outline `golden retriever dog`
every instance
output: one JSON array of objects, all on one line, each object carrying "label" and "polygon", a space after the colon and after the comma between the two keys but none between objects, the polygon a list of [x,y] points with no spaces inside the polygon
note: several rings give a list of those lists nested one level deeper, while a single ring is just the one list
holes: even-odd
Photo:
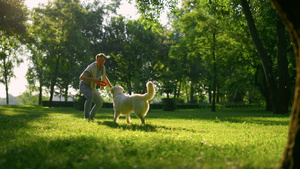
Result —
[{"label": "golden retriever dog", "polygon": [[123,93],[124,89],[120,86],[115,86],[111,88],[111,92],[113,95],[114,118],[114,123],[118,121],[120,115],[126,116],[127,123],[130,123],[130,114],[133,113],[141,120],[141,124],[139,125],[145,124],[145,116],[146,116],[150,106],[148,101],[152,100],[155,95],[155,90],[154,85],[151,81],[146,84],[147,88],[147,93],[143,94],[136,94],[129,96],[128,96]]}]

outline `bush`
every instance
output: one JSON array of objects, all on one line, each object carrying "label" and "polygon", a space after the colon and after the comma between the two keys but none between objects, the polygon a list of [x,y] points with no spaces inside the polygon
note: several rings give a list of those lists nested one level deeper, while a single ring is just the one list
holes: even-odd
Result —
[{"label": "bush", "polygon": [[103,107],[101,108],[113,108],[113,103],[103,103]]},{"label": "bush", "polygon": [[84,94],[79,93],[81,94],[77,94],[75,98],[74,104],[74,108],[79,110],[82,111],[84,110],[84,104],[86,100],[86,98],[82,95]]},{"label": "bush", "polygon": [[207,109],[211,108],[211,104],[205,103],[200,103],[199,106],[200,109]]},{"label": "bush", "polygon": [[242,108],[240,109],[244,108],[253,109],[260,108],[264,108],[264,105],[260,104],[246,104],[230,103],[225,103],[221,104],[222,106],[222,108],[238,108],[236,109]]},{"label": "bush", "polygon": [[165,104],[159,103],[153,103],[151,104],[150,102],[150,109],[163,109],[164,105]]},{"label": "bush", "polygon": [[42,106],[47,107],[72,107],[74,106],[74,102],[62,101],[51,101],[53,102],[47,101],[42,101]]},{"label": "bush", "polygon": [[166,111],[174,111],[176,107],[176,105],[174,99],[166,98],[164,98],[162,99],[163,103],[163,110]]},{"label": "bush", "polygon": [[183,109],[195,109],[199,108],[199,105],[198,104],[194,104],[188,103],[190,104],[177,104],[176,108]]},{"label": "bush", "polygon": [[[79,110],[82,111],[84,110],[84,106],[86,99],[83,95],[84,94],[77,94],[76,96],[76,100],[74,102],[74,108]],[[113,103],[103,103],[102,109],[103,108],[113,108]]]}]

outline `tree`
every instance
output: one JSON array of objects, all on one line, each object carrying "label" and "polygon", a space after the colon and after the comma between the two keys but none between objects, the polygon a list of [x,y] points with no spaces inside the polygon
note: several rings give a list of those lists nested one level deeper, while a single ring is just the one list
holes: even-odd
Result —
[{"label": "tree", "polygon": [[[169,54],[171,59],[177,61],[171,65],[171,70],[174,74],[174,79],[179,85],[178,90],[174,90],[177,92],[178,100],[181,86],[186,89],[187,101],[191,103],[197,103],[199,94],[195,93],[202,93],[200,86],[200,79],[202,78],[204,67],[204,57],[203,48],[210,48],[214,45],[202,45],[203,40],[202,36],[204,35],[200,28],[210,27],[210,18],[197,10],[197,12],[190,12],[194,10],[194,8],[189,6],[190,2],[186,1],[185,9],[178,9],[177,14],[173,14],[173,27],[174,31],[172,39],[176,40],[172,46]],[[208,36],[212,35],[209,30]],[[211,44],[210,42],[207,43]]]},{"label": "tree", "polygon": [[300,154],[300,23],[300,17],[298,12],[300,9],[300,1],[288,0],[271,0],[276,9],[287,28],[289,32],[296,58],[297,70],[296,83],[295,90],[294,101],[291,114],[291,118],[289,126],[289,131],[287,144],[284,152],[282,157],[281,164],[280,168],[287,169],[295,169],[300,168],[300,160],[299,162]]},{"label": "tree", "polygon": [[[201,83],[208,87],[202,87],[209,91],[209,101],[213,103],[212,111],[215,111],[215,103],[219,101],[221,97],[225,97],[225,90],[229,91],[228,84],[233,84],[233,82],[240,84],[239,79],[241,79],[249,81],[250,78],[243,78],[247,75],[249,75],[248,69],[251,58],[251,55],[245,54],[245,48],[248,48],[247,39],[243,41],[244,35],[243,27],[234,28],[237,24],[241,24],[240,20],[236,21],[238,17],[229,15],[227,14],[232,12],[228,12],[224,9],[224,14],[222,15],[218,13],[217,7],[208,6],[212,4],[200,2],[190,1],[184,1],[182,12],[180,12],[179,18],[173,21],[178,22],[181,27],[181,32],[182,36],[180,40],[186,43],[178,43],[179,46],[185,47],[188,58],[185,62],[189,63],[189,65],[183,69],[187,70],[193,66],[193,64],[198,64],[198,67],[202,67],[202,72],[188,76],[192,79],[196,79],[198,76],[198,82],[194,81],[191,83]],[[197,58],[202,58],[202,61],[197,61]],[[243,89],[238,89],[241,91],[247,87],[243,87]],[[211,91],[213,91],[213,95],[211,97]],[[226,95],[231,95],[230,93],[226,93]],[[237,66],[237,64],[241,65],[243,66]]]},{"label": "tree", "polygon": [[[27,81],[29,85],[29,89],[32,89],[33,91],[28,91],[26,94],[29,92],[33,92],[35,91],[33,90],[38,90],[39,94],[38,105],[42,105],[43,93],[42,95],[43,90],[42,89],[44,85],[45,87],[45,81],[47,81],[47,79],[45,79],[45,73],[46,69],[45,65],[46,59],[46,52],[43,52],[42,47],[40,35],[38,35],[38,31],[34,29],[34,25],[29,25],[28,31],[29,33],[27,47],[31,53],[29,56],[29,60],[32,64],[28,65],[28,69],[26,75]],[[36,14],[34,10],[33,9],[32,13],[32,17],[36,20],[42,19],[37,16],[35,16]],[[37,82],[38,82],[39,88],[35,87]]]},{"label": "tree", "polygon": [[[229,65],[237,69],[239,64],[244,66],[239,68],[239,72],[244,71],[242,72],[249,76],[247,79],[242,73],[240,73],[242,80],[247,80],[249,85],[253,86],[253,79],[257,65],[259,64],[257,57],[257,51],[248,41],[249,31],[245,27],[246,23],[244,18],[238,1],[224,0],[226,1],[184,1],[183,8],[185,11],[184,15],[194,16],[184,20],[182,24],[187,25],[188,34],[183,31],[187,37],[189,33],[195,39],[189,43],[189,47],[194,44],[200,48],[202,48],[208,43],[202,43],[200,46],[199,38],[203,37],[207,40],[213,44],[213,39],[208,36],[204,36],[209,33],[206,31],[204,35],[201,32],[204,28],[205,23],[199,19],[200,13],[203,11],[207,12],[212,19],[214,19],[218,26],[217,30],[220,32],[215,35],[217,42],[217,46],[215,50],[216,62],[211,63],[217,63],[216,67],[219,69],[223,69],[222,76],[217,74],[217,86],[227,86],[225,85],[220,85],[220,79],[224,79],[224,72],[230,73],[224,68],[231,68],[225,65]],[[256,20],[254,20],[260,24],[258,31],[262,35],[261,45],[264,49],[263,50],[266,57],[264,57],[267,63],[269,64],[268,69],[269,74],[272,78],[268,82],[273,81],[272,85],[274,89],[272,101],[276,102],[273,109],[275,113],[287,113],[289,102],[285,101],[289,99],[289,88],[290,84],[287,59],[286,54],[285,29],[278,29],[278,46],[273,45],[271,44],[276,44],[276,30],[276,24],[274,24],[274,20],[276,20],[275,12],[270,3],[265,2],[261,4],[257,1],[251,1],[251,6],[256,9],[253,14]],[[217,88],[217,99],[224,88]],[[221,61],[221,65],[218,65],[218,60],[222,58],[223,55],[224,57],[223,61],[227,60],[226,64]],[[214,69],[212,69],[208,71],[213,76]],[[199,23],[198,29],[191,25],[196,25]],[[159,1],[162,3],[169,3],[169,1]],[[210,81],[214,81],[215,77],[207,80]],[[235,91],[240,91],[244,90],[244,86],[242,90],[241,88]],[[213,85],[209,88],[213,92]],[[249,90],[253,90],[254,87],[249,87]],[[252,92],[244,92],[244,95]],[[276,50],[278,51],[277,58],[276,57]],[[244,69],[245,66],[251,69]],[[235,52],[230,52],[228,48]],[[276,76],[280,76],[277,81]],[[198,51],[194,48],[194,52]],[[201,56],[205,56],[202,52]],[[280,28],[279,23],[277,28]],[[214,52],[211,52],[212,57]],[[230,59],[225,59],[225,57],[230,58]],[[220,57],[217,52],[222,56]]]},{"label": "tree", "polygon": [[20,45],[20,35],[26,32],[25,22],[27,19],[27,11],[22,1],[18,0],[9,0],[11,1],[4,0],[0,0],[0,39],[1,37],[0,46],[0,68],[1,66],[0,75],[0,83],[3,83],[5,85],[6,95],[6,104],[9,104],[8,85],[11,79],[14,75],[13,69],[16,65],[18,66],[22,60],[16,55],[18,49]]},{"label": "tree", "polygon": [[259,37],[257,29],[252,15],[247,0],[241,0],[241,4],[248,24],[249,29],[253,42],[255,45],[261,59],[264,70],[264,72],[269,89],[270,93],[270,98],[273,106],[273,110],[275,114],[282,114],[288,112],[288,108],[289,102],[286,100],[289,100],[289,84],[287,79],[289,76],[288,70],[288,66],[285,49],[284,44],[285,46],[284,35],[285,33],[279,22],[277,27],[278,29],[279,48],[278,53],[279,73],[280,71],[279,78],[279,86],[278,88],[273,71],[273,65],[272,61]]},{"label": "tree", "polygon": [[[108,29],[106,22],[108,22],[108,27],[110,24],[112,19],[113,18],[109,17],[110,12],[112,14],[116,14],[116,10],[119,6],[120,4],[120,0],[115,0],[111,2],[113,4],[110,4],[106,5],[97,0],[92,3],[86,4],[88,5],[83,5],[83,7],[87,12],[85,19],[86,20],[82,26],[82,31],[85,37],[89,39],[89,49],[86,51],[90,51],[91,57],[87,59],[88,61],[93,60],[95,55],[101,52],[106,54],[107,53],[111,51],[109,50],[113,48],[108,42],[110,34],[106,32],[106,29]],[[108,18],[107,20],[105,19]],[[84,67],[86,66],[85,64]]]},{"label": "tree", "polygon": [[162,58],[167,57],[168,46],[164,34],[161,32],[164,32],[160,25],[150,24],[146,21],[141,18],[141,19],[133,21],[127,20],[122,16],[116,18],[112,18],[111,23],[105,28],[106,36],[107,34],[106,42],[108,54],[112,57],[109,62],[112,64],[108,66],[108,70],[114,72],[114,79],[119,80],[117,81],[123,85],[130,95],[133,92],[142,93],[146,91],[145,85],[148,80],[157,80],[156,74],[162,74],[158,71]]},{"label": "tree", "polygon": [[43,99],[40,99],[40,95],[35,92],[36,91],[40,90],[38,89],[32,89],[37,87],[33,86],[27,86],[26,92],[25,90],[21,95],[20,94],[17,98],[17,102],[18,101],[20,105],[40,105],[39,101],[48,99],[50,98],[43,97]]},{"label": "tree", "polygon": [[[39,79],[40,87],[45,86],[50,87],[50,102],[52,101],[55,90],[55,86],[59,86],[61,91],[64,91],[65,98],[67,97],[69,86],[78,82],[79,70],[89,57],[81,57],[89,53],[89,48],[86,44],[90,43],[84,35],[84,25],[86,25],[86,11],[80,5],[79,1],[56,0],[43,7],[35,8],[32,15],[33,23],[31,28],[32,42],[30,48],[32,52],[33,67],[36,74],[42,76],[37,76]],[[75,75],[73,70],[77,70]]]},{"label": "tree", "polygon": [[27,19],[27,10],[24,5],[24,0],[0,0],[0,30],[4,31],[1,34],[5,33],[4,34],[9,36],[12,35],[17,34],[21,34],[25,32],[26,30],[25,23]]},{"label": "tree", "polygon": [[[300,157],[300,23],[300,18],[299,14],[300,6],[300,1],[290,0],[271,0],[276,9],[287,28],[289,32],[291,40],[293,43],[293,47],[296,58],[297,70],[295,90],[294,101],[291,114],[291,119],[289,127],[288,141],[282,158],[281,164],[281,168],[294,168],[292,169],[300,168],[300,161],[298,160]],[[273,81],[272,73],[268,60],[264,60],[265,64],[264,67],[268,69],[264,71],[271,74],[266,74],[266,78]],[[257,42],[258,48],[260,48],[260,57],[266,57],[264,50],[259,42]],[[140,7],[147,6],[147,1],[139,1]],[[247,11],[245,11],[246,13],[250,11],[247,9],[247,1],[242,0],[243,5]],[[253,22],[251,18],[247,21]],[[258,32],[252,30],[254,34]],[[163,3],[165,1],[158,1]],[[252,29],[253,23],[249,25],[251,25]],[[251,16],[247,14],[247,17]],[[260,41],[256,39],[255,41]],[[277,90],[273,88],[272,90]]]},{"label": "tree", "polygon": [[9,96],[8,92],[9,88],[8,86],[10,82],[10,79],[15,76],[13,70],[15,66],[19,66],[19,65],[22,61],[23,60],[19,58],[20,52],[18,52],[18,50],[20,47],[20,43],[17,39],[17,38],[13,36],[9,36],[1,35],[2,32],[0,30],[0,37],[1,41],[0,48],[0,68],[1,66],[0,75],[0,83],[2,83],[5,85],[6,97],[6,104],[9,105]]}]

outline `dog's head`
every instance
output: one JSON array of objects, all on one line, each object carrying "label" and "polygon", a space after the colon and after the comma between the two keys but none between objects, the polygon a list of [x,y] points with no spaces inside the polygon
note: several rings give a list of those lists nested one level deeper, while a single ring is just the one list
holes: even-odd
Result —
[{"label": "dog's head", "polygon": [[111,94],[112,92],[113,96],[115,96],[119,94],[122,94],[124,90],[121,86],[113,86],[111,89]]}]

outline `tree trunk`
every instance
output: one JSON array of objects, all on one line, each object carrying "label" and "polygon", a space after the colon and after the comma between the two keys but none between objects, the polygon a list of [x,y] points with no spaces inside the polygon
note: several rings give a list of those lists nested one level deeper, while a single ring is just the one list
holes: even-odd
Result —
[{"label": "tree trunk", "polygon": [[[187,99],[187,103],[189,103],[190,102],[188,94],[186,95]],[[186,93],[188,93],[187,86],[186,88]]]},{"label": "tree trunk", "polygon": [[181,87],[181,79],[179,85],[179,86],[177,94],[177,103],[179,100],[180,93]]},{"label": "tree trunk", "polygon": [[215,106],[216,100],[216,87],[217,83],[216,80],[217,82],[216,65],[215,50],[216,41],[215,36],[215,31],[213,31],[213,42],[212,47],[213,63],[213,73],[214,71],[213,75],[214,73],[213,78],[213,94],[212,109],[211,111],[214,112],[216,112],[216,104]]},{"label": "tree trunk", "polygon": [[208,99],[209,103],[210,105],[212,102],[212,96],[211,91],[212,93],[211,88],[212,87],[209,87],[208,91],[209,97],[209,101]]},{"label": "tree trunk", "polygon": [[292,109],[290,122],[289,127],[288,139],[286,147],[282,157],[280,168],[289,169],[300,169],[300,160],[299,162],[300,156],[300,17],[299,13],[300,7],[300,1],[296,0],[271,0],[276,9],[281,17],[289,32],[292,41],[295,54],[296,58],[296,72],[297,70],[295,89],[294,101]]},{"label": "tree trunk", "polygon": [[64,98],[66,102],[67,100],[68,102],[68,84],[65,88]]},{"label": "tree trunk", "polygon": [[129,95],[133,95],[132,94],[131,79],[132,79],[131,76],[132,78],[131,73],[129,69],[128,75],[128,79],[125,81],[127,81],[127,85],[126,83]]},{"label": "tree trunk", "polygon": [[281,20],[278,17],[277,25],[277,29],[278,49],[278,67],[279,85],[277,102],[276,106],[278,107],[276,108],[280,113],[284,114],[288,113],[288,110],[290,98],[290,77],[288,67],[288,62],[286,53],[287,49],[286,39],[285,32],[285,28]]},{"label": "tree trunk", "polygon": [[254,103],[252,101],[252,92],[250,88],[249,93],[249,98],[248,96],[249,100],[248,98],[249,104],[250,104]]},{"label": "tree trunk", "polygon": [[9,105],[9,98],[8,89],[8,85],[7,78],[8,78],[6,74],[5,77],[5,84],[6,98],[6,105]]},{"label": "tree trunk", "polygon": [[216,103],[220,103],[220,91],[219,93],[220,88],[218,84],[217,86],[216,93],[217,94],[216,97]]},{"label": "tree trunk", "polygon": [[190,103],[193,103],[194,101],[194,84],[191,80],[190,91]]},{"label": "tree trunk", "polygon": [[59,55],[61,54],[58,54],[56,61],[56,65],[55,70],[53,77],[51,81],[51,85],[50,96],[50,107],[52,106],[52,102],[54,94],[54,89],[56,82],[57,77],[59,70],[59,63],[60,57]]},{"label": "tree trunk", "polygon": [[42,88],[43,84],[42,79],[42,75],[40,74],[42,74],[40,70],[39,72],[39,80],[38,78],[39,82],[39,98],[38,105],[42,105]]},{"label": "tree trunk", "polygon": [[42,85],[40,83],[39,90],[39,100],[38,105],[42,105]]},{"label": "tree trunk", "polygon": [[261,72],[263,72],[263,67],[262,69],[261,65],[259,65],[256,67],[255,80],[255,84],[259,89],[261,93],[264,97],[266,101],[266,111],[273,111],[273,107],[272,103],[270,99],[270,92],[266,83],[266,81],[265,74]]},{"label": "tree trunk", "polygon": [[178,85],[176,81],[174,88],[174,96],[173,99],[175,103],[176,101],[177,91],[177,87]]},{"label": "tree trunk", "polygon": [[[289,126],[288,141],[283,154],[281,164],[281,168],[288,169],[288,168],[293,169],[299,169],[300,167],[300,160],[299,162],[300,156],[300,46],[299,48],[300,42],[300,37],[295,30],[291,31],[294,36],[292,38],[294,45],[294,49],[296,54],[297,70],[296,81],[295,90],[294,101],[292,109],[290,122]],[[297,32],[300,32],[299,28]]]},{"label": "tree trunk", "polygon": [[6,104],[9,105],[9,101],[8,86],[8,74],[7,65],[5,59],[4,60],[4,64],[3,62],[4,66],[4,78],[5,82],[4,80],[5,84],[6,98]]},{"label": "tree trunk", "polygon": [[272,62],[270,57],[268,56],[266,51],[260,39],[259,40],[258,32],[255,25],[254,20],[251,13],[247,0],[241,0],[241,4],[243,8],[243,11],[245,15],[252,40],[257,50],[262,61],[264,72],[268,86],[270,91],[270,95],[273,107],[273,110],[275,114],[281,113],[280,112],[280,111],[276,109],[278,95],[277,94],[277,87],[275,79],[273,73]]},{"label": "tree trunk", "polygon": [[273,107],[270,97],[269,92],[267,93],[266,102],[266,111],[268,111],[272,112],[273,111]]}]

